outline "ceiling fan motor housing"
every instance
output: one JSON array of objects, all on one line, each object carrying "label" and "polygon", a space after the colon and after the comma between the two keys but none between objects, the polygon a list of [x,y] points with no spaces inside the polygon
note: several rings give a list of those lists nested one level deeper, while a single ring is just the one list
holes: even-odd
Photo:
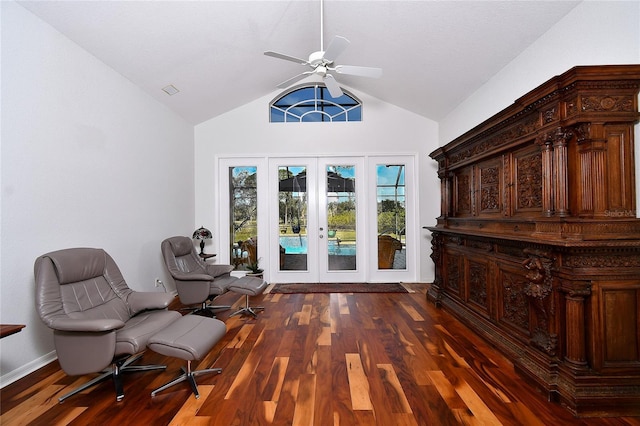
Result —
[{"label": "ceiling fan motor housing", "polygon": [[331,62],[326,60],[324,57],[324,51],[317,51],[310,54],[308,62],[309,62],[311,66],[316,67],[319,65],[326,64],[330,64]]}]

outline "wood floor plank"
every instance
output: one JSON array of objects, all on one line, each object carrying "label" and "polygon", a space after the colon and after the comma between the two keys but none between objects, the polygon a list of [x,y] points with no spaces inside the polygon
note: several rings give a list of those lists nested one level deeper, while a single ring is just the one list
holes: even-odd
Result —
[{"label": "wood floor plank", "polygon": [[[29,404],[26,407],[22,404],[17,406],[6,412],[4,412],[0,418],[0,424],[10,424],[18,422],[22,422],[26,424],[33,422],[50,410],[58,407],[58,396],[64,394],[60,391],[70,391],[74,387],[68,388],[61,385],[49,384],[38,392],[32,393],[28,400]],[[83,412],[86,407],[80,407]]]},{"label": "wood floor plank", "polygon": [[261,334],[253,349],[247,357],[241,367],[227,392],[224,399],[241,399],[243,392],[251,385],[252,378],[262,356],[259,350],[259,342],[263,341],[264,334]]},{"label": "wood floor plank", "polygon": [[316,388],[316,374],[305,374],[300,377],[299,385],[294,412],[293,417],[293,424],[303,426],[314,426],[314,412]]},{"label": "wood floor plank", "polygon": [[402,302],[398,305],[400,306],[409,314],[414,321],[425,321],[424,317],[420,314],[417,311],[414,307],[408,304]]},{"label": "wood floor plank", "polygon": [[373,408],[370,397],[369,386],[359,354],[355,353],[346,353],[345,358],[347,368],[352,407],[353,410],[373,410]]},{"label": "wood floor plank", "polygon": [[[354,345],[350,334],[341,332],[332,335],[332,343],[330,347],[331,367],[331,378],[332,390],[331,397],[334,420],[334,424],[343,425],[356,425],[355,413],[352,408],[349,384],[348,380],[347,367],[344,356],[348,348],[353,352],[358,348]],[[332,303],[334,302],[332,296]]]},{"label": "wood floor plank", "polygon": [[316,370],[315,391],[314,424],[331,425],[333,422],[333,389],[334,389],[332,377],[332,357],[331,353],[332,348],[329,346],[318,346],[317,350],[318,358]]},{"label": "wood floor plank", "polygon": [[313,306],[310,304],[307,304],[303,305],[302,309],[299,313],[298,318],[298,325],[309,325],[311,317]]},{"label": "wood floor plank", "polygon": [[442,397],[447,403],[447,405],[453,409],[465,409],[467,408],[464,402],[456,391],[454,386],[446,377],[442,371],[438,370],[439,371],[430,371],[429,376],[434,385]]},{"label": "wood floor plank", "polygon": [[350,313],[347,297],[347,294],[343,293],[341,293],[337,295],[339,307],[339,313],[342,315],[349,315]]},{"label": "wood floor plank", "polygon": [[275,401],[264,401],[264,403],[265,419],[267,423],[272,424],[274,421],[275,413],[277,406],[277,402]]},{"label": "wood floor plank", "polygon": [[[257,317],[229,316],[233,309],[216,314],[227,324],[227,334],[194,368],[221,367],[222,374],[197,376],[201,397],[197,400],[186,383],[175,386],[152,398],[149,392],[178,375],[185,362],[148,351],[143,355],[142,364],[166,364],[167,370],[124,375],[125,399],[116,403],[112,382],[106,381],[58,404],[57,397],[91,377],[67,377],[55,362],[2,389],[0,405],[1,425],[111,425],[144,424],[164,426],[169,424],[222,426],[301,425],[327,426],[378,425],[391,426],[412,425],[478,425],[639,426],[640,418],[601,418],[577,419],[559,404],[551,403],[514,370],[513,365],[489,344],[446,312],[425,301],[427,285],[405,284],[413,293],[266,294],[252,298],[250,303],[267,307]],[[216,304],[241,306],[244,296],[229,293],[217,298]],[[181,308],[177,298],[171,309]]]},{"label": "wood floor plank", "polygon": [[272,367],[266,380],[263,389],[261,389],[264,401],[274,402],[276,405],[279,400],[283,385],[289,359],[288,357],[275,357]]},{"label": "wood floor plank", "polygon": [[395,413],[413,413],[412,409],[408,401],[401,384],[391,364],[377,364],[380,375],[384,383],[387,384],[386,389],[388,390],[387,395],[392,401],[398,401],[398,407],[392,411]]},{"label": "wood floor plank", "polygon": [[244,343],[251,332],[253,330],[254,324],[243,324],[240,329],[235,335],[234,339],[229,342],[226,347],[231,349],[236,347],[236,349],[241,348]]},{"label": "wood floor plank", "polygon": [[214,387],[213,385],[199,385],[198,389],[201,397],[197,399],[192,397],[188,398],[185,403],[181,406],[175,416],[170,421],[169,426],[176,426],[190,424],[195,420],[200,424],[208,424],[210,418],[205,416],[198,416],[198,413],[202,405],[211,393]]}]

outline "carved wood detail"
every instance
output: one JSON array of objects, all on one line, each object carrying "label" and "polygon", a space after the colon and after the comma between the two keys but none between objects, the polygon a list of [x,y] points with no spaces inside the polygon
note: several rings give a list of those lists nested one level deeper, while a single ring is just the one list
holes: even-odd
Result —
[{"label": "carved wood detail", "polygon": [[517,157],[516,169],[517,177],[516,183],[517,187],[516,197],[518,210],[537,208],[542,208],[542,159],[540,153],[534,153],[529,155],[521,157]]},{"label": "carved wood detail", "polygon": [[537,250],[525,249],[524,252],[528,257],[521,263],[527,271],[526,277],[528,281],[524,289],[524,294],[528,297],[536,315],[536,326],[533,332],[532,342],[551,356],[556,356],[557,335],[550,330],[550,326],[555,310],[552,301],[553,276],[552,276],[553,258],[551,254]]},{"label": "carved wood detail", "polygon": [[503,307],[503,315],[500,321],[505,321],[514,325],[522,330],[529,330],[529,304],[524,290],[527,285],[526,280],[520,275],[506,273],[502,281],[503,290],[501,303]]},{"label": "carved wood detail", "polygon": [[578,416],[611,415],[640,415],[640,242],[640,219],[636,219],[634,130],[639,118],[640,65],[577,66],[517,99],[515,103],[430,155],[439,165],[438,175],[441,180],[441,214],[432,230],[436,279],[427,293],[428,299],[447,309],[505,353],[522,374]]},{"label": "carved wood detail", "polygon": [[487,284],[487,267],[486,265],[474,262],[470,262],[469,269],[469,300],[484,308],[488,308],[488,303],[487,299],[488,293]]}]

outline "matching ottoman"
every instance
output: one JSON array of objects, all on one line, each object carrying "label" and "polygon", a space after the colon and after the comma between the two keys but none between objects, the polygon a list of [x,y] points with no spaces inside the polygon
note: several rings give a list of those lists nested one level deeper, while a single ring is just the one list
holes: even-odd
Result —
[{"label": "matching ottoman", "polygon": [[210,373],[222,373],[220,368],[207,369],[195,371],[191,371],[191,361],[199,360],[205,356],[226,333],[226,324],[218,319],[194,315],[187,315],[180,318],[150,338],[147,345],[148,348],[160,354],[182,359],[187,361],[186,369],[182,367],[183,374],[177,378],[151,392],[152,398],[159,392],[184,381],[188,381],[196,398],[200,398],[194,376]]},{"label": "matching ottoman", "polygon": [[257,315],[256,310],[264,310],[263,306],[253,307],[249,306],[249,297],[261,294],[267,288],[267,282],[262,278],[251,276],[246,276],[238,278],[228,285],[228,290],[236,293],[245,294],[245,306],[229,316],[248,314],[251,315],[255,318]]}]

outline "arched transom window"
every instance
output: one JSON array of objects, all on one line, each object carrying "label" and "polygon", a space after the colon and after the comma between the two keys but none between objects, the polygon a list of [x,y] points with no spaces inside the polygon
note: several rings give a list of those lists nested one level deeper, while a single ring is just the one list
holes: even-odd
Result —
[{"label": "arched transom window", "polygon": [[362,103],[352,95],[343,90],[343,95],[338,98],[332,98],[325,85],[315,84],[294,89],[275,99],[270,105],[270,122],[309,122],[362,121]]}]

